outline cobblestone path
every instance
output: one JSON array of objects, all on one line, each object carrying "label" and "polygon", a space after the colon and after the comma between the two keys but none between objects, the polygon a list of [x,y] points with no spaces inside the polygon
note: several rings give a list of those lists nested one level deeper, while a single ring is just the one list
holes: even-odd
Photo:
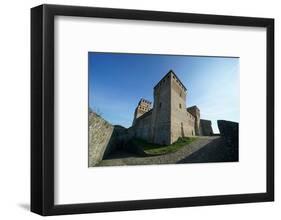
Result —
[{"label": "cobblestone path", "polygon": [[106,159],[101,161],[97,166],[110,166],[133,165],[137,165],[160,164],[166,164],[185,163],[186,158],[187,158],[191,155],[199,150],[205,146],[212,146],[212,142],[213,143],[217,146],[220,136],[201,136],[203,137],[198,137],[195,141],[188,145],[183,147],[177,151],[173,153],[163,155],[155,156],[143,157],[139,157],[132,155],[125,156],[123,155],[118,158],[118,155],[113,155],[114,158]]}]

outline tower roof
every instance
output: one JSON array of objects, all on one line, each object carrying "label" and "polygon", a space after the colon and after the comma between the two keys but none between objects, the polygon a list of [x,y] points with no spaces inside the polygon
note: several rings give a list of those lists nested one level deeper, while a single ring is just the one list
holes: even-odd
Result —
[{"label": "tower roof", "polygon": [[183,87],[186,92],[187,89],[186,88],[179,78],[175,73],[173,70],[169,70],[169,72],[154,86],[155,89],[160,83],[160,82],[168,76],[173,76],[171,75],[175,76],[175,77]]}]

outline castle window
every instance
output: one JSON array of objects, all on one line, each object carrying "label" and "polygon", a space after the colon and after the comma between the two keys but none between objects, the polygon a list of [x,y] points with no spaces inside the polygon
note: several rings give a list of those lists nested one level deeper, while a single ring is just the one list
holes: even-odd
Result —
[{"label": "castle window", "polygon": [[182,107],[180,103],[179,106],[180,110]]},{"label": "castle window", "polygon": [[182,92],[180,92],[180,97],[182,97]]},{"label": "castle window", "polygon": [[162,104],[160,101],[159,106],[160,109],[162,105]]}]

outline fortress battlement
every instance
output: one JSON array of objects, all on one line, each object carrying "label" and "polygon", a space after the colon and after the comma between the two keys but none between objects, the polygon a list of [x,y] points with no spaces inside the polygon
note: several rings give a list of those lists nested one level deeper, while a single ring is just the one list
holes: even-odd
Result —
[{"label": "fortress battlement", "polygon": [[[152,102],[145,99],[141,98],[135,110],[133,124],[131,129],[133,132],[133,136],[146,140],[153,143],[162,144],[172,144],[180,137],[184,137],[200,135],[205,135],[200,127],[200,109],[196,106],[187,107],[187,89],[176,74],[171,69],[154,87],[154,93],[153,108],[152,106]],[[211,121],[208,123],[204,122],[204,131],[208,130],[210,136],[210,129],[212,132]],[[205,128],[209,125],[208,129]]]},{"label": "fortress battlement", "polygon": [[187,91],[186,87],[184,85],[179,78],[174,72],[175,71],[171,70],[154,86],[154,89],[158,89],[163,83],[167,82],[170,78],[174,80],[177,84],[178,83],[181,88],[185,91]]}]

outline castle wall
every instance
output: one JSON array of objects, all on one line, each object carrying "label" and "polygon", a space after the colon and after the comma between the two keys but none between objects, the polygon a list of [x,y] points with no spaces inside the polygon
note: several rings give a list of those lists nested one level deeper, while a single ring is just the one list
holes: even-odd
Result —
[{"label": "castle wall", "polygon": [[141,99],[136,109],[132,132],[135,137],[141,138],[153,143],[165,145],[171,144],[178,140],[179,137],[186,137],[200,135],[200,110],[195,106],[186,109],[186,100],[187,96],[186,89],[177,76],[171,71],[160,80],[154,88],[154,98],[153,109],[146,112],[150,107],[151,102]]},{"label": "castle wall", "polygon": [[171,110],[170,105],[171,107],[171,96],[170,89],[171,91],[170,75],[166,75],[154,88],[154,102],[152,115],[151,132],[151,136],[149,141],[159,144],[169,144],[171,143],[170,136],[170,131],[171,115],[170,117]]},{"label": "castle wall", "polygon": [[193,106],[188,108],[187,107],[187,111],[194,116],[195,120],[195,135],[201,135],[200,132],[200,111],[198,107],[197,106]]},{"label": "castle wall", "polygon": [[137,118],[138,118],[147,112],[151,110],[151,102],[142,98],[139,102],[135,110],[134,116],[133,125],[135,124]]},{"label": "castle wall", "polygon": [[187,114],[187,119],[188,123],[187,121],[188,127],[188,136],[195,136],[196,134],[195,125],[196,127],[196,120],[194,116],[188,112],[186,112]]},{"label": "castle wall", "polygon": [[195,118],[191,114],[186,111],[186,91],[185,89],[178,79],[173,75],[172,74],[171,87],[171,143],[176,142],[179,137],[183,137],[194,136],[195,132],[194,128]]},{"label": "castle wall", "polygon": [[101,117],[95,113],[90,113],[89,118],[89,165],[90,167],[95,165],[99,163],[104,157],[114,146],[112,143],[112,139],[114,128],[114,126],[109,123]]},{"label": "castle wall", "polygon": [[210,120],[206,120],[202,119],[200,121],[200,132],[202,136],[208,136],[213,135],[212,125]]},{"label": "castle wall", "polygon": [[139,139],[149,140],[150,138],[151,125],[152,117],[152,111],[149,111],[135,120],[135,123],[133,127],[133,133],[134,137],[141,138]]}]

